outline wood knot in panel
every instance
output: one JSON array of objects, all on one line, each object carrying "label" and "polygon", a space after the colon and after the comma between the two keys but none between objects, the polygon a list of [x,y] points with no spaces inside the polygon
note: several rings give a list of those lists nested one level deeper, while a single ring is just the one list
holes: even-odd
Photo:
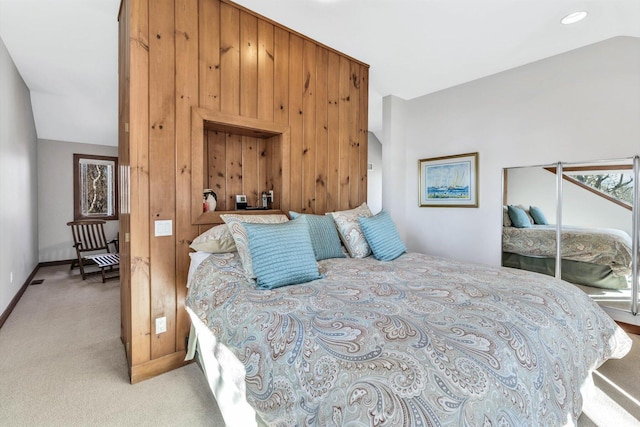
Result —
[{"label": "wood knot in panel", "polygon": [[353,84],[356,89],[360,89],[360,83],[357,75],[354,73],[353,75],[352,73],[352,78]]},{"label": "wood knot in panel", "polygon": [[144,50],[149,51],[149,48],[148,44],[145,40],[145,37],[141,34],[143,33],[139,33],[139,37],[137,38],[132,38],[133,41],[141,46]]},{"label": "wood knot in panel", "polygon": [[307,72],[307,73],[304,85],[304,89],[305,93],[309,88],[310,82],[310,72]]}]

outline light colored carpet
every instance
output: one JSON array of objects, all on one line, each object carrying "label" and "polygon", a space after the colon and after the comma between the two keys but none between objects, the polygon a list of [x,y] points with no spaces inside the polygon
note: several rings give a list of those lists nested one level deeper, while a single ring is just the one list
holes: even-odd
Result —
[{"label": "light colored carpet", "polygon": [[35,279],[46,279],[42,285],[30,285],[0,331],[0,426],[224,426],[215,401],[198,366],[193,364],[134,385],[129,384],[125,354],[120,338],[120,292],[118,279],[110,280],[103,284],[97,275],[82,282],[77,269],[71,275],[68,265],[40,269]]},{"label": "light colored carpet", "polygon": [[[118,280],[110,280],[105,285],[97,275],[83,282],[76,270],[70,274],[67,266],[41,268],[35,279],[45,279],[43,285],[30,285],[0,332],[0,426],[224,426],[219,410],[196,363],[134,385],[129,383],[123,346],[120,340],[120,301]],[[597,388],[595,398],[586,405],[578,423],[580,427],[640,426],[640,384],[638,372],[640,365],[640,337],[632,336],[634,343],[631,353],[622,360],[611,360],[605,363],[594,377]]]}]

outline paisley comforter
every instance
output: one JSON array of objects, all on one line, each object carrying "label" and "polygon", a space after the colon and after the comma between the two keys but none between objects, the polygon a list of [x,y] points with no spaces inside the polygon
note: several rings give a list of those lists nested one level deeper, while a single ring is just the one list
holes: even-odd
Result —
[{"label": "paisley comforter", "polygon": [[[632,244],[630,236],[623,231],[614,229],[573,227],[563,226],[561,235],[562,241],[562,258],[575,261],[586,262],[610,267],[614,276],[628,276],[631,272]],[[503,227],[502,239],[504,252],[514,253],[519,255],[541,257],[555,258],[556,250],[556,234],[555,225],[534,225],[529,228]]]},{"label": "paisley comforter", "polygon": [[323,279],[273,290],[258,290],[245,279],[236,253],[211,255],[198,268],[191,279],[186,305],[244,365],[247,401],[268,425],[289,426],[365,426],[555,426],[575,423],[583,405],[580,390],[592,371],[610,357],[620,358],[630,350],[631,340],[586,294],[568,283],[524,271],[474,265],[410,252],[391,262],[345,258],[320,261]]}]

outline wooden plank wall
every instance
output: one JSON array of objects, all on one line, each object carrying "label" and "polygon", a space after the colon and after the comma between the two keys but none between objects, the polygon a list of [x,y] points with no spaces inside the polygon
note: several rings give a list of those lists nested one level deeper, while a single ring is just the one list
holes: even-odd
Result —
[{"label": "wooden plank wall", "polygon": [[[216,210],[222,211],[235,209],[235,194],[246,194],[250,206],[261,206],[261,195],[263,191],[274,190],[274,198],[277,198],[273,208],[279,209],[280,187],[275,186],[274,174],[279,174],[279,169],[274,171],[270,156],[279,155],[278,141],[260,138],[253,138],[212,130],[205,130],[206,152],[204,158],[206,163],[204,181],[201,188],[212,188],[218,197]],[[243,171],[251,171],[255,173],[247,173]]]},{"label": "wooden plank wall", "polygon": [[[191,223],[191,164],[203,158],[192,159],[190,140],[192,106],[289,126],[291,137],[279,142],[211,130],[205,130],[206,151],[201,155],[208,160],[201,181],[204,188],[213,187],[219,196],[218,210],[233,209],[235,194],[247,194],[250,204],[259,204],[259,193],[273,188],[280,210],[316,213],[353,208],[366,201],[368,66],[226,0],[152,0],[127,0],[123,0],[120,13],[120,148],[122,208],[120,226],[122,246],[122,337],[127,351],[132,383],[181,365],[190,324],[184,308],[185,285],[188,268],[188,243],[202,230]],[[154,237],[155,220],[171,220],[175,226],[173,236]],[[156,334],[154,318],[167,317],[167,333]]]}]

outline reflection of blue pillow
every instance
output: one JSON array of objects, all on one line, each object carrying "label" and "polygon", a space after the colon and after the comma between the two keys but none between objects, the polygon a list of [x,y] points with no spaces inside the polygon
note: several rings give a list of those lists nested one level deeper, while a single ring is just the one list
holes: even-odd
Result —
[{"label": "reflection of blue pillow", "polygon": [[400,256],[407,250],[390,216],[386,211],[383,210],[372,217],[359,217],[358,220],[363,233],[376,259],[384,261],[390,261]]},{"label": "reflection of blue pillow", "polygon": [[531,216],[533,217],[535,224],[542,225],[547,225],[548,223],[547,219],[539,207],[531,206],[529,211]]},{"label": "reflection of blue pillow", "polygon": [[258,289],[271,289],[283,286],[302,283],[321,278],[316,261],[308,229],[307,223],[299,220],[294,220],[285,223],[277,224],[256,224],[244,223],[248,238],[253,270],[257,280]]},{"label": "reflection of blue pillow", "polygon": [[525,211],[522,209],[512,205],[508,205],[508,215],[511,220],[514,227],[521,228],[530,228],[532,225],[530,220]]},{"label": "reflection of blue pillow", "polygon": [[298,218],[307,222],[309,232],[316,260],[318,261],[331,258],[343,258],[345,255],[342,250],[342,245],[332,216],[328,215],[323,215],[301,214],[292,211],[288,212],[292,219]]}]

